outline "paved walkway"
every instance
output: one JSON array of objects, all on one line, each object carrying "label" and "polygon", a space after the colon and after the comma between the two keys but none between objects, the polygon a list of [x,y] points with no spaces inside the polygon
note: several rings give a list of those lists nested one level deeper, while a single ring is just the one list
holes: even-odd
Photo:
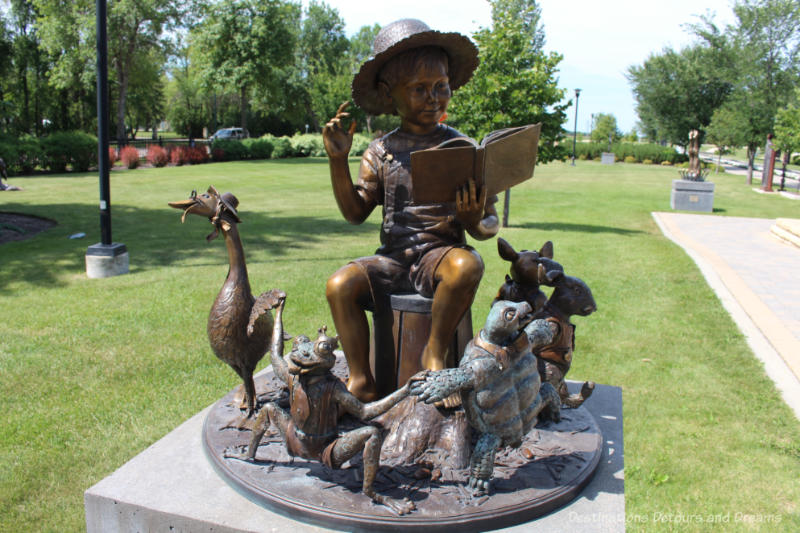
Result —
[{"label": "paved walkway", "polygon": [[781,241],[769,232],[775,220],[675,213],[652,213],[664,234],[683,248],[698,265],[709,283],[746,337],[755,354],[763,361],[767,374],[773,379],[785,400],[800,420],[800,248]]}]

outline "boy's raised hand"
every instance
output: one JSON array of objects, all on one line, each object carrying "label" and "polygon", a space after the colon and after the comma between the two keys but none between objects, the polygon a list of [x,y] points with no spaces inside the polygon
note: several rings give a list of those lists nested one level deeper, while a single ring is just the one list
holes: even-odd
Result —
[{"label": "boy's raised hand", "polygon": [[486,201],[486,187],[481,187],[479,193],[476,183],[474,179],[470,179],[468,183],[459,188],[456,192],[456,218],[462,223],[465,228],[476,228],[483,218]]},{"label": "boy's raised hand", "polygon": [[324,145],[329,157],[333,158],[342,157],[347,157],[351,149],[353,137],[356,127],[356,123],[353,119],[347,131],[342,128],[342,120],[351,115],[345,111],[350,103],[346,101],[339,107],[335,116],[325,126],[322,133]]}]

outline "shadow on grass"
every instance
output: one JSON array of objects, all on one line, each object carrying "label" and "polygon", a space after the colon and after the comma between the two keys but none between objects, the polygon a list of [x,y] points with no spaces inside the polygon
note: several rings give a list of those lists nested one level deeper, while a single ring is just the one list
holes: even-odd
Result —
[{"label": "shadow on grass", "polygon": [[640,234],[645,232],[639,230],[635,230],[606,226],[582,224],[540,222],[542,223],[534,223],[512,224],[509,226],[513,228],[532,229],[546,231],[558,231],[588,233],[610,233],[624,235]]},{"label": "shadow on grass", "polygon": [[[51,206],[17,206],[13,211],[47,216],[59,222],[59,226],[25,241],[0,245],[0,294],[11,281],[22,281],[40,287],[54,287],[66,285],[64,275],[85,273],[85,254],[88,246],[99,240],[99,215],[96,207],[83,204],[60,204]],[[149,209],[121,205],[113,207],[112,216],[112,240],[126,244],[131,257],[131,273],[183,264],[187,266],[218,265],[224,250],[223,237],[209,244],[204,237],[214,230],[206,218],[188,215],[183,227],[180,222],[181,212],[164,206]],[[377,248],[378,225],[370,222],[355,226],[339,219],[310,216],[278,216],[257,212],[243,212],[240,232],[246,256],[254,263],[262,261],[264,252],[272,260],[291,257],[296,261],[299,250],[316,246],[328,240],[346,236],[374,241]],[[89,233],[88,239],[70,240],[68,236],[79,231]],[[210,257],[207,262],[201,258],[206,254]],[[337,258],[335,253],[325,258]],[[342,262],[353,258],[341,257]]]}]

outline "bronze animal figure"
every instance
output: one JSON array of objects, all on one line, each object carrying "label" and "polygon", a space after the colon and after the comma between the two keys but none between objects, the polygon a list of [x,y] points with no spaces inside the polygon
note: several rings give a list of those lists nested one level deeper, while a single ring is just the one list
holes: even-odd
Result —
[{"label": "bronze animal figure", "polygon": [[468,485],[476,497],[488,493],[496,452],[502,446],[518,447],[527,433],[534,427],[540,416],[555,421],[560,420],[560,404],[557,392],[550,383],[541,383],[537,365],[537,359],[530,349],[528,338],[523,328],[532,318],[532,307],[526,302],[497,301],[492,307],[483,328],[468,345],[458,367],[428,372],[424,380],[412,383],[411,392],[427,403],[434,403],[457,391],[461,391],[463,405],[470,425],[481,433],[472,453]]},{"label": "bronze animal figure", "polygon": [[361,420],[371,419],[385,412],[408,395],[408,384],[381,400],[364,404],[349,392],[343,382],[334,376],[331,371],[336,359],[334,351],[338,345],[338,337],[328,337],[324,326],[319,330],[317,339],[312,340],[303,335],[295,338],[291,352],[284,358],[284,336],[282,320],[286,295],[278,290],[269,295],[276,312],[272,341],[272,367],[276,376],[289,387],[290,408],[288,413],[275,402],[268,402],[262,407],[256,420],[250,444],[244,453],[226,453],[226,457],[254,461],[260,441],[267,429],[273,424],[278,430],[290,455],[320,461],[330,468],[337,468],[363,450],[363,493],[376,502],[386,506],[398,514],[410,513],[416,507],[409,499],[396,500],[377,493],[372,486],[379,468],[380,453],[383,440],[379,427],[368,425],[341,434],[336,430],[340,414],[346,412]]},{"label": "bronze animal figure", "polygon": [[506,300],[514,302],[527,301],[531,306],[534,313],[542,309],[547,301],[547,296],[539,288],[546,280],[546,272],[556,270],[564,271],[560,264],[553,260],[553,245],[552,241],[547,241],[538,252],[534,251],[522,250],[518,252],[504,239],[497,238],[498,252],[501,258],[511,263],[510,270],[494,301]]},{"label": "bronze animal figure", "polygon": [[206,193],[198,195],[194,190],[188,200],[169,202],[169,206],[183,211],[182,223],[188,214],[207,217],[214,227],[214,231],[206,237],[209,242],[222,233],[228,253],[229,269],[226,279],[212,306],[208,319],[207,332],[211,348],[217,357],[228,364],[242,378],[245,394],[240,408],[247,408],[247,418],[254,414],[256,397],[253,373],[257,364],[264,356],[269,346],[273,320],[268,308],[268,293],[263,293],[257,300],[252,296],[238,225],[241,221],[237,213],[238,201],[232,193],[219,194],[211,185]]},{"label": "bronze animal figure", "polygon": [[597,309],[591,290],[581,279],[565,275],[560,269],[547,272],[546,283],[555,288],[543,309],[536,314],[533,321],[525,327],[533,351],[538,357],[539,372],[542,380],[550,383],[556,388],[563,403],[569,408],[577,408],[592,394],[595,384],[590,381],[584,382],[580,393],[569,395],[565,381],[565,377],[571,365],[575,343],[575,326],[569,321],[572,315],[588,316]]}]

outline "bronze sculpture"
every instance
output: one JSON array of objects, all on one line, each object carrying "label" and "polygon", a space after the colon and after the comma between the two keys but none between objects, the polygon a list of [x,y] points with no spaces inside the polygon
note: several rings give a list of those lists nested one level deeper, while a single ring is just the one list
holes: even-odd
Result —
[{"label": "bronze sculpture", "polygon": [[413,511],[415,505],[407,499],[396,500],[377,493],[372,486],[378,472],[381,447],[383,439],[378,427],[367,425],[339,434],[337,430],[339,415],[345,411],[361,420],[370,419],[382,414],[408,395],[408,384],[381,400],[367,404],[361,402],[347,390],[344,384],[331,373],[336,358],[334,351],[338,345],[338,338],[326,336],[326,327],[321,328],[317,339],[313,341],[304,335],[295,338],[291,352],[284,358],[284,334],[282,321],[286,295],[273,289],[268,295],[269,307],[276,307],[276,313],[271,348],[273,372],[289,388],[290,408],[288,413],[276,403],[270,402],[261,407],[247,452],[240,454],[228,454],[227,456],[251,461],[255,460],[257,449],[264,434],[272,424],[278,429],[290,455],[320,461],[330,468],[337,468],[363,450],[363,479],[362,492],[376,502],[384,505],[400,515]]},{"label": "bronze sculpture", "polygon": [[535,313],[542,309],[547,301],[547,296],[538,288],[547,281],[546,271],[564,270],[558,263],[553,260],[553,245],[552,241],[547,241],[538,252],[525,250],[518,252],[504,239],[497,238],[498,252],[501,258],[511,263],[510,270],[494,301],[505,300],[516,302],[527,301]]},{"label": "bronze sculpture", "polygon": [[534,352],[537,356],[541,379],[553,385],[558,392],[562,402],[569,407],[574,408],[579,407],[592,393],[596,384],[590,381],[583,383],[580,393],[569,395],[565,381],[565,377],[571,366],[575,343],[575,326],[569,321],[572,315],[588,316],[597,309],[591,290],[581,279],[565,275],[560,269],[547,272],[547,284],[556,287],[543,309],[535,315],[535,319],[525,328]]},{"label": "bronze sculpture", "polygon": [[405,19],[385,26],[378,34],[373,47],[374,57],[364,63],[353,81],[353,100],[370,114],[392,113],[400,115],[401,124],[399,128],[372,142],[362,158],[357,185],[352,183],[347,158],[356,124],[344,127],[347,103],[343,104],[323,131],[324,145],[328,154],[333,192],[341,212],[348,221],[355,224],[362,223],[378,204],[383,206],[381,245],[374,256],[357,259],[341,268],[328,279],[326,294],[350,369],[348,389],[363,402],[377,398],[375,383],[369,367],[369,330],[365,310],[387,314],[390,292],[416,292],[433,299],[431,332],[422,354],[422,367],[434,370],[444,368],[449,344],[460,320],[472,303],[484,269],[482,258],[465,242],[465,231],[480,241],[495,236],[498,228],[494,197],[487,199],[485,188],[477,187],[473,181],[461,188],[452,203],[417,205],[411,201],[410,152],[437,146],[446,140],[464,135],[442,123],[452,91],[467,82],[477,65],[477,50],[469,39],[460,34],[435,32],[419,20]]},{"label": "bronze sculpture", "polygon": [[439,401],[455,392],[460,392],[470,425],[481,433],[472,453],[468,485],[476,496],[487,494],[494,466],[495,454],[501,446],[519,447],[524,436],[536,425],[539,416],[557,422],[560,418],[560,400],[556,390],[549,382],[541,383],[537,366],[537,358],[533,354],[524,328],[533,318],[531,306],[526,302],[511,302],[500,300],[493,305],[483,328],[468,345],[458,367],[428,373],[424,379],[411,384],[411,392],[427,403]]},{"label": "bronze sculpture", "polygon": [[704,181],[708,173],[707,169],[702,169],[699,157],[700,145],[700,132],[694,129],[689,132],[689,143],[687,147],[687,150],[689,158],[689,164],[688,169],[680,171],[681,177],[682,179],[692,181]]},{"label": "bronze sculpture", "polygon": [[255,412],[256,393],[253,378],[254,369],[267,351],[273,320],[269,311],[270,293],[265,292],[256,299],[252,296],[243,249],[237,226],[241,221],[237,213],[238,201],[232,193],[219,194],[212,185],[207,192],[198,196],[194,190],[188,200],[169,202],[170,207],[184,210],[182,221],[190,214],[208,217],[215,230],[205,238],[210,242],[222,231],[229,257],[229,270],[225,281],[210,311],[207,327],[209,342],[216,356],[231,366],[242,379],[245,392],[240,408],[247,409],[247,418]]}]

